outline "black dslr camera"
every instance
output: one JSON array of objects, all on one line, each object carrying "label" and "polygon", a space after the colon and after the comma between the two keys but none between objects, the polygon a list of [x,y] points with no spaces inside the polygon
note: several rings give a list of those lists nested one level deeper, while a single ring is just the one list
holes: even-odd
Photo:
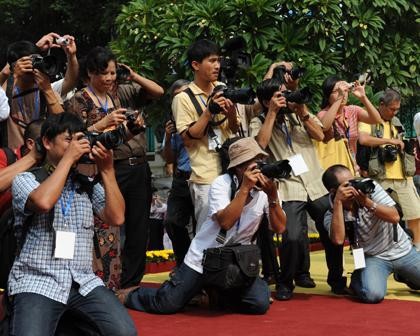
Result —
[{"label": "black dslr camera", "polygon": [[[238,70],[247,70],[251,65],[251,55],[245,52],[246,43],[243,37],[237,36],[226,41],[221,49],[222,51],[221,62],[220,81],[226,83],[226,85],[217,85],[213,91],[212,95],[220,91],[223,91],[223,96],[228,99],[230,99],[233,103],[246,104],[244,105],[253,104],[256,97],[256,95],[252,88],[241,88],[239,89],[235,88],[236,76]],[[209,106],[209,110],[213,115],[221,112],[220,106],[210,101]]]},{"label": "black dslr camera", "polygon": [[[127,137],[126,131],[124,126],[120,124],[116,129],[106,132],[101,133],[91,132],[84,132],[84,136],[89,142],[91,149],[99,141],[105,148],[110,149],[115,149],[123,143]],[[80,158],[79,163],[94,163],[90,159],[87,153]]]},{"label": "black dslr camera", "polygon": [[59,66],[57,60],[54,56],[50,55],[44,57],[39,54],[31,54],[30,57],[34,69],[37,69],[50,77],[54,77],[58,74],[59,70]]},{"label": "black dslr camera", "polygon": [[[289,90],[282,91],[282,96],[284,96],[288,102],[300,104],[306,104],[310,102],[312,98],[312,93],[308,87],[298,90],[293,91]],[[300,67],[291,70],[287,70],[284,66],[277,66],[273,72],[273,78],[279,80],[283,84],[285,84],[285,73],[289,73],[293,80],[295,80],[302,77],[304,73],[305,69]],[[279,114],[293,113],[293,111],[288,108],[282,108],[279,110]]]},{"label": "black dslr camera", "polygon": [[[245,104],[243,105],[253,104],[256,95],[252,88],[245,88],[237,89],[229,88],[224,85],[219,85],[214,88],[212,95],[208,98],[212,98],[217,92],[223,91],[222,96],[229,99],[234,103]],[[220,113],[222,109],[218,105],[211,100],[208,106],[210,112],[214,115]]]},{"label": "black dslr camera", "polygon": [[269,178],[278,178],[276,179],[285,178],[289,178],[292,170],[292,168],[289,163],[289,160],[280,160],[273,163],[266,163],[262,161],[257,162],[257,168],[260,169],[262,174]]},{"label": "black dslr camera", "polygon": [[130,71],[124,66],[119,64],[117,65],[116,74],[116,78],[117,82],[122,83],[127,82],[129,77],[130,77]]},{"label": "black dslr camera", "polygon": [[384,163],[387,162],[393,162],[397,160],[399,151],[398,147],[394,145],[385,145],[384,147],[379,149],[379,153],[378,154],[380,161]]},{"label": "black dslr camera", "polygon": [[295,68],[290,69],[292,70],[287,70],[285,66],[281,65],[276,67],[273,71],[273,78],[279,79],[283,83],[285,83],[285,75],[286,73],[290,75],[293,80],[296,80],[302,77],[304,77],[303,76],[305,72],[305,68],[301,67]]},{"label": "black dslr camera", "polygon": [[375,189],[375,185],[372,179],[368,178],[363,178],[365,179],[355,179],[351,180],[348,182],[350,186],[354,187],[356,190],[360,190],[361,191],[365,194],[369,194],[373,193]]}]

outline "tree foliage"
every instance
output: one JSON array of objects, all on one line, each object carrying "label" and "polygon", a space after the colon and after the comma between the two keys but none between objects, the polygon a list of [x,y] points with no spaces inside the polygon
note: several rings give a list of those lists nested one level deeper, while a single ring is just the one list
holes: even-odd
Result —
[{"label": "tree foliage", "polygon": [[199,1],[193,0],[135,0],[123,7],[117,19],[117,37],[110,45],[121,61],[125,62],[159,82],[167,84],[178,78],[191,78],[191,73],[185,63],[187,47],[198,37],[207,37],[221,44],[231,36],[242,35],[247,43],[247,51],[251,53],[253,61],[251,68],[240,74],[241,81],[255,87],[271,63],[276,60],[290,60],[307,68],[303,82],[316,92],[313,105],[316,111],[320,101],[320,85],[329,74],[338,74],[350,82],[355,74],[370,70],[372,74],[372,85],[374,92],[389,86],[399,88],[404,96],[409,97],[417,94],[420,81],[418,74],[419,62],[419,12],[415,2],[408,0],[206,0]]},{"label": "tree foliage", "polygon": [[5,52],[9,43],[23,39],[35,42],[45,34],[53,31],[62,35],[67,34],[75,36],[77,42],[79,55],[83,55],[91,48],[97,45],[107,45],[110,40],[116,16],[120,13],[121,5],[127,3],[127,0],[107,0],[99,2],[92,0],[76,0],[72,1],[60,0],[0,0],[0,14],[2,18],[0,28],[0,48],[1,52],[0,59],[0,65],[5,65]]}]

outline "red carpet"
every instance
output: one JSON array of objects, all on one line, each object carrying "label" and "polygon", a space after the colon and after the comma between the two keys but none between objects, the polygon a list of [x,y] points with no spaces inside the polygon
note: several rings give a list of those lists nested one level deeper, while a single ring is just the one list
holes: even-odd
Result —
[{"label": "red carpet", "polygon": [[155,315],[132,311],[130,313],[136,324],[140,336],[229,336],[245,335],[247,336],[316,335],[338,336],[343,335],[367,335],[371,336],[396,335],[420,335],[420,329],[419,315],[420,309],[420,302],[393,300],[386,300],[380,304],[372,305],[362,304],[343,297],[318,295],[296,294],[292,300],[285,302],[274,301],[266,315],[254,316],[235,314],[192,307],[187,308],[184,312],[173,315]]}]

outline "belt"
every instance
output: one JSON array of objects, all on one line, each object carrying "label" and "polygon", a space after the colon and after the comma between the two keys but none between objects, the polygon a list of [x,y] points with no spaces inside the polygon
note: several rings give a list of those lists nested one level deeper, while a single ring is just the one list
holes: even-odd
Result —
[{"label": "belt", "polygon": [[143,163],[147,162],[147,160],[145,156],[141,156],[143,157],[131,157],[124,159],[119,160],[115,160],[114,163],[117,164],[133,166],[139,165]]},{"label": "belt", "polygon": [[176,170],[174,174],[175,177],[180,178],[186,180],[188,180],[189,179],[191,175],[191,171],[187,172],[186,171]]}]

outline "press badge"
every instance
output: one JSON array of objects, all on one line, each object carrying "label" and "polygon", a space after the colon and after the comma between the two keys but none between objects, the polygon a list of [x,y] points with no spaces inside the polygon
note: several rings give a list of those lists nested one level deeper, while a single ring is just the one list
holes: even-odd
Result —
[{"label": "press badge", "polygon": [[60,231],[56,231],[55,238],[55,247],[54,256],[55,258],[66,259],[73,259],[74,255],[76,234],[74,232]]},{"label": "press badge", "polygon": [[354,269],[361,269],[366,267],[365,258],[363,248],[355,248],[357,249],[352,249],[352,251],[354,262]]},{"label": "press badge", "polygon": [[303,156],[301,154],[297,154],[287,158],[291,167],[292,167],[292,170],[295,176],[298,176],[309,171],[309,169],[304,160]]}]

